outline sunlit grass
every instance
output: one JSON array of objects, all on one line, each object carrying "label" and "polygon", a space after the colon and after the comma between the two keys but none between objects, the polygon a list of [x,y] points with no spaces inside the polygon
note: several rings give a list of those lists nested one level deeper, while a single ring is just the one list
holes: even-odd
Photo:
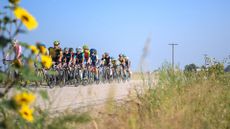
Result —
[{"label": "sunlit grass", "polygon": [[[137,98],[122,104],[120,102],[119,106],[114,106],[113,110],[109,109],[100,109],[101,114],[97,115],[95,119],[97,124],[98,128],[103,129],[150,129],[157,129],[161,128],[166,129],[171,129],[212,128],[219,129],[226,128],[230,128],[230,84],[229,73],[225,73],[221,75],[215,76],[211,76],[207,77],[207,73],[203,71],[195,73],[185,74],[182,71],[178,70],[173,71],[169,66],[170,65],[165,65],[158,73],[157,77],[158,81],[157,85],[153,88],[147,89],[145,93],[141,95],[137,95]],[[144,83],[143,88],[150,83]],[[137,74],[133,77],[142,76]],[[146,82],[149,78],[145,79]]]}]

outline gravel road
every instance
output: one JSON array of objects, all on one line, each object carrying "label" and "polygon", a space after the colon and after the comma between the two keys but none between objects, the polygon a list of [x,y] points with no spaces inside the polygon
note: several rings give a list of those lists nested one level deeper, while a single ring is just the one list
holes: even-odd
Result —
[{"label": "gravel road", "polygon": [[140,81],[131,81],[129,82],[124,83],[104,84],[96,85],[80,86],[76,87],[70,86],[63,87],[61,88],[59,87],[51,89],[47,88],[37,88],[40,89],[38,90],[43,89],[47,91],[49,96],[49,103],[48,101],[44,101],[40,96],[37,97],[36,104],[44,109],[48,109],[52,111],[61,111],[67,109],[75,109],[94,105],[101,104],[110,99],[118,100],[126,98],[133,95],[134,91],[137,87],[140,87]]}]

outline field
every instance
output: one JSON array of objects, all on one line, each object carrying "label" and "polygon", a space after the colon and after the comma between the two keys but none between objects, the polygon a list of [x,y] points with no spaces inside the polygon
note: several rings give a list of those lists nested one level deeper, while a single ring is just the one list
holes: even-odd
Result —
[{"label": "field", "polygon": [[209,75],[204,72],[184,74],[182,71],[174,71],[169,68],[162,68],[154,79],[158,79],[158,83],[153,86],[148,86],[155,83],[145,83],[152,80],[147,79],[143,84],[144,94],[138,93],[136,98],[132,98],[131,100],[121,103],[109,102],[104,106],[89,112],[92,116],[92,121],[87,124],[79,126],[79,128],[112,129],[161,129],[198,129],[196,128],[219,129],[230,128],[230,74],[226,73],[219,75],[214,74]]}]

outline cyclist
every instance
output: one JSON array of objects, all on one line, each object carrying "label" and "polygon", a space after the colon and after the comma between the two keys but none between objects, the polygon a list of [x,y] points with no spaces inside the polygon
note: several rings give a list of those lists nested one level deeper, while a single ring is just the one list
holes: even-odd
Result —
[{"label": "cyclist", "polygon": [[83,47],[83,51],[84,63],[87,65],[91,64],[90,63],[90,53],[89,49],[87,45],[84,45]]},{"label": "cyclist", "polygon": [[120,64],[124,70],[125,64],[125,60],[122,54],[119,54],[119,56],[118,60],[120,63]]},{"label": "cyclist", "polygon": [[81,69],[83,68],[84,56],[82,50],[81,46],[80,48],[79,46],[77,49],[76,47],[75,60],[75,65],[79,66],[80,68],[79,75],[80,73],[80,78],[82,81],[83,76],[83,72],[82,74]]},{"label": "cyclist", "polygon": [[98,59],[97,50],[95,49],[90,49],[90,55],[91,63],[92,71],[95,72],[96,76],[97,81],[98,79],[98,68],[97,70]]},{"label": "cyclist", "polygon": [[116,69],[117,67],[117,60],[113,57],[111,57],[111,60],[112,68]]},{"label": "cyclist", "polygon": [[69,64],[69,65],[74,64],[74,58],[75,54],[74,53],[74,49],[73,48],[69,48],[69,53],[70,59],[68,60]]},{"label": "cyclist", "polygon": [[52,59],[55,63],[55,64],[60,66],[61,64],[62,59],[63,55],[62,50],[59,45],[60,45],[60,42],[58,41],[54,41],[53,45],[54,43],[54,49],[53,47],[54,51],[54,56],[53,54]]},{"label": "cyclist", "polygon": [[37,42],[36,45],[39,50],[40,53],[44,55],[48,55],[48,51],[47,51],[45,43]]},{"label": "cyclist", "polygon": [[131,71],[130,70],[131,62],[127,56],[123,55],[125,62],[125,67],[127,71],[128,72],[130,77],[131,77]]},{"label": "cyclist", "polygon": [[[17,66],[21,66],[22,64],[22,48],[18,41],[19,40],[14,39],[12,42],[12,46],[10,46],[9,50],[14,50],[13,51],[15,55],[14,58],[14,62],[15,62]],[[3,60],[4,65],[5,63],[5,62],[8,57],[10,53],[10,51],[5,55],[5,56]]]},{"label": "cyclist", "polygon": [[122,69],[122,71],[126,76],[126,72],[125,69],[126,69],[125,66],[125,61],[124,54],[119,54],[119,56],[118,60]]},{"label": "cyclist", "polygon": [[98,64],[98,59],[97,50],[95,49],[91,49],[90,52],[91,65],[95,67],[96,67],[97,62]]},{"label": "cyclist", "polygon": [[75,64],[77,65],[81,65],[79,66],[83,67],[84,57],[82,50],[81,46],[80,48],[79,46],[77,49],[76,47],[75,60]]},{"label": "cyclist", "polygon": [[[110,68],[111,66],[111,57],[110,57],[108,52],[105,52],[104,55],[105,55],[104,60],[104,67],[106,67]],[[110,69],[110,77],[112,74],[112,69]]]},{"label": "cyclist", "polygon": [[105,54],[102,54],[102,56],[100,62],[101,67],[103,67],[105,60]]},{"label": "cyclist", "polygon": [[49,56],[54,57],[55,56],[55,52],[53,47],[49,47],[48,50]]},{"label": "cyclist", "polygon": [[69,50],[66,46],[63,50],[63,52],[62,63],[66,63],[67,61],[67,56],[69,52]]},{"label": "cyclist", "polygon": [[113,57],[111,57],[111,61],[112,69],[112,73],[114,73],[117,69],[117,60]]}]

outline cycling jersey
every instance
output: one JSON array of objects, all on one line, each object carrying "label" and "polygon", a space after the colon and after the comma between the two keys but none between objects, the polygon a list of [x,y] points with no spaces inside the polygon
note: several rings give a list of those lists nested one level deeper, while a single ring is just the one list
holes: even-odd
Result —
[{"label": "cycling jersey", "polygon": [[117,62],[116,60],[113,60],[111,61],[114,66],[118,63]]},{"label": "cycling jersey", "polygon": [[89,51],[85,51],[83,52],[84,62],[88,63],[90,56],[90,52]]},{"label": "cycling jersey", "polygon": [[104,65],[106,66],[110,66],[111,58],[109,57],[105,57],[104,60]]},{"label": "cycling jersey", "polygon": [[62,52],[61,48],[52,49],[54,50],[54,52],[52,58],[54,62],[59,62],[59,58],[63,55]]},{"label": "cycling jersey", "polygon": [[82,64],[83,62],[83,57],[84,59],[83,53],[78,54],[76,53],[75,52],[76,64]]},{"label": "cycling jersey", "polygon": [[118,59],[121,64],[125,64],[125,59],[121,57]]},{"label": "cycling jersey", "polygon": [[65,56],[66,59],[66,63],[69,63],[71,59],[72,54],[70,53],[66,54],[66,58]]},{"label": "cycling jersey", "polygon": [[88,51],[87,51],[82,54],[84,54],[84,58],[87,60],[88,60],[90,56],[90,52]]},{"label": "cycling jersey", "polygon": [[15,59],[17,59],[21,58],[22,54],[22,49],[21,45],[17,44],[16,44],[14,48],[15,54]]},{"label": "cycling jersey", "polygon": [[91,62],[93,66],[97,66],[96,65],[98,59],[98,56],[96,55],[91,55]]}]

